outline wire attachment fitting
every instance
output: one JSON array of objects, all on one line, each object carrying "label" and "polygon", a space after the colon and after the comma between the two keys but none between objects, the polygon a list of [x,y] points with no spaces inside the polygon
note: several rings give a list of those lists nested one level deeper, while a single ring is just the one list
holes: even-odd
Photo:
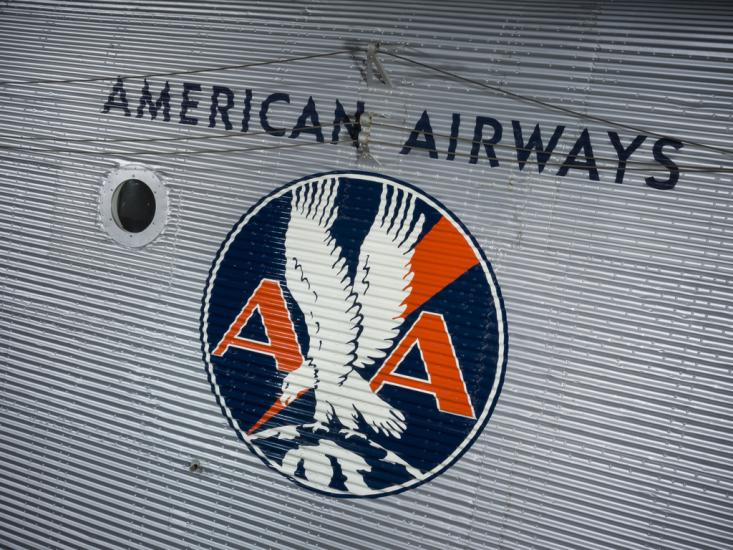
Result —
[{"label": "wire attachment fitting", "polygon": [[360,129],[357,141],[357,163],[364,165],[381,165],[373,156],[370,151],[369,146],[373,121],[373,115],[367,112],[361,114],[359,120]]},{"label": "wire attachment fitting", "polygon": [[368,87],[374,87],[393,88],[392,83],[378,56],[380,45],[379,41],[368,44],[366,51],[366,82]]}]

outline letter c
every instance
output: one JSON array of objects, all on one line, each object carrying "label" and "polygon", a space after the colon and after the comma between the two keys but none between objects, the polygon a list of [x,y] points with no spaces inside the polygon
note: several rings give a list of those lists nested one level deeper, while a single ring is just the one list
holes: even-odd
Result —
[{"label": "letter c", "polygon": [[267,117],[270,105],[275,102],[283,101],[289,104],[290,102],[290,98],[289,94],[283,93],[273,93],[266,98],[262,103],[259,113],[260,121],[262,128],[269,133],[276,136],[281,136],[285,135],[286,129],[282,128],[275,128],[270,125]]}]

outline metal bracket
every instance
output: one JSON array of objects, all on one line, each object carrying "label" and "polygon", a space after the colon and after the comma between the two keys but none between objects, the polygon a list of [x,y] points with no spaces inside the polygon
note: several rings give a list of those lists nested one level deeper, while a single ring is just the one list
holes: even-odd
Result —
[{"label": "metal bracket", "polygon": [[376,42],[368,44],[366,52],[366,82],[368,87],[378,87],[393,88],[392,84],[387,73],[378,57],[380,43]]},{"label": "metal bracket", "polygon": [[359,120],[360,130],[357,142],[357,163],[365,165],[378,165],[380,164],[372,155],[369,149],[369,143],[371,134],[373,115],[370,113],[361,113]]}]

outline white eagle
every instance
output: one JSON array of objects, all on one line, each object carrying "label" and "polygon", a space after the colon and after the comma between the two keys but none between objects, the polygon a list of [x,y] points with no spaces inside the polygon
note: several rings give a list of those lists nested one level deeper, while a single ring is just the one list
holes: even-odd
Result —
[{"label": "white eagle", "polygon": [[421,213],[415,221],[415,200],[412,194],[396,187],[383,184],[378,211],[362,244],[354,278],[349,277],[347,262],[330,229],[339,214],[336,199],[339,189],[338,177],[328,177],[304,183],[292,191],[291,215],[285,239],[286,284],[304,315],[310,343],[302,365],[287,375],[282,384],[281,404],[288,405],[308,388],[315,391],[315,427],[327,429],[335,418],[347,431],[358,431],[360,418],[375,431],[399,438],[406,428],[404,415],[374,393],[360,371],[383,358],[392,347],[401,326],[413,275],[411,264],[415,243],[423,229],[424,217]]}]

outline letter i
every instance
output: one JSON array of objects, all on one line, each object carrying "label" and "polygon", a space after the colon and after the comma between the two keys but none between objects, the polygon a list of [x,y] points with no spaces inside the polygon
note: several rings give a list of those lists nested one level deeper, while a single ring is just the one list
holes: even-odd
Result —
[{"label": "letter i", "polygon": [[448,152],[446,159],[451,161],[455,159],[455,153],[457,146],[457,139],[459,131],[460,123],[460,113],[453,113]]}]

